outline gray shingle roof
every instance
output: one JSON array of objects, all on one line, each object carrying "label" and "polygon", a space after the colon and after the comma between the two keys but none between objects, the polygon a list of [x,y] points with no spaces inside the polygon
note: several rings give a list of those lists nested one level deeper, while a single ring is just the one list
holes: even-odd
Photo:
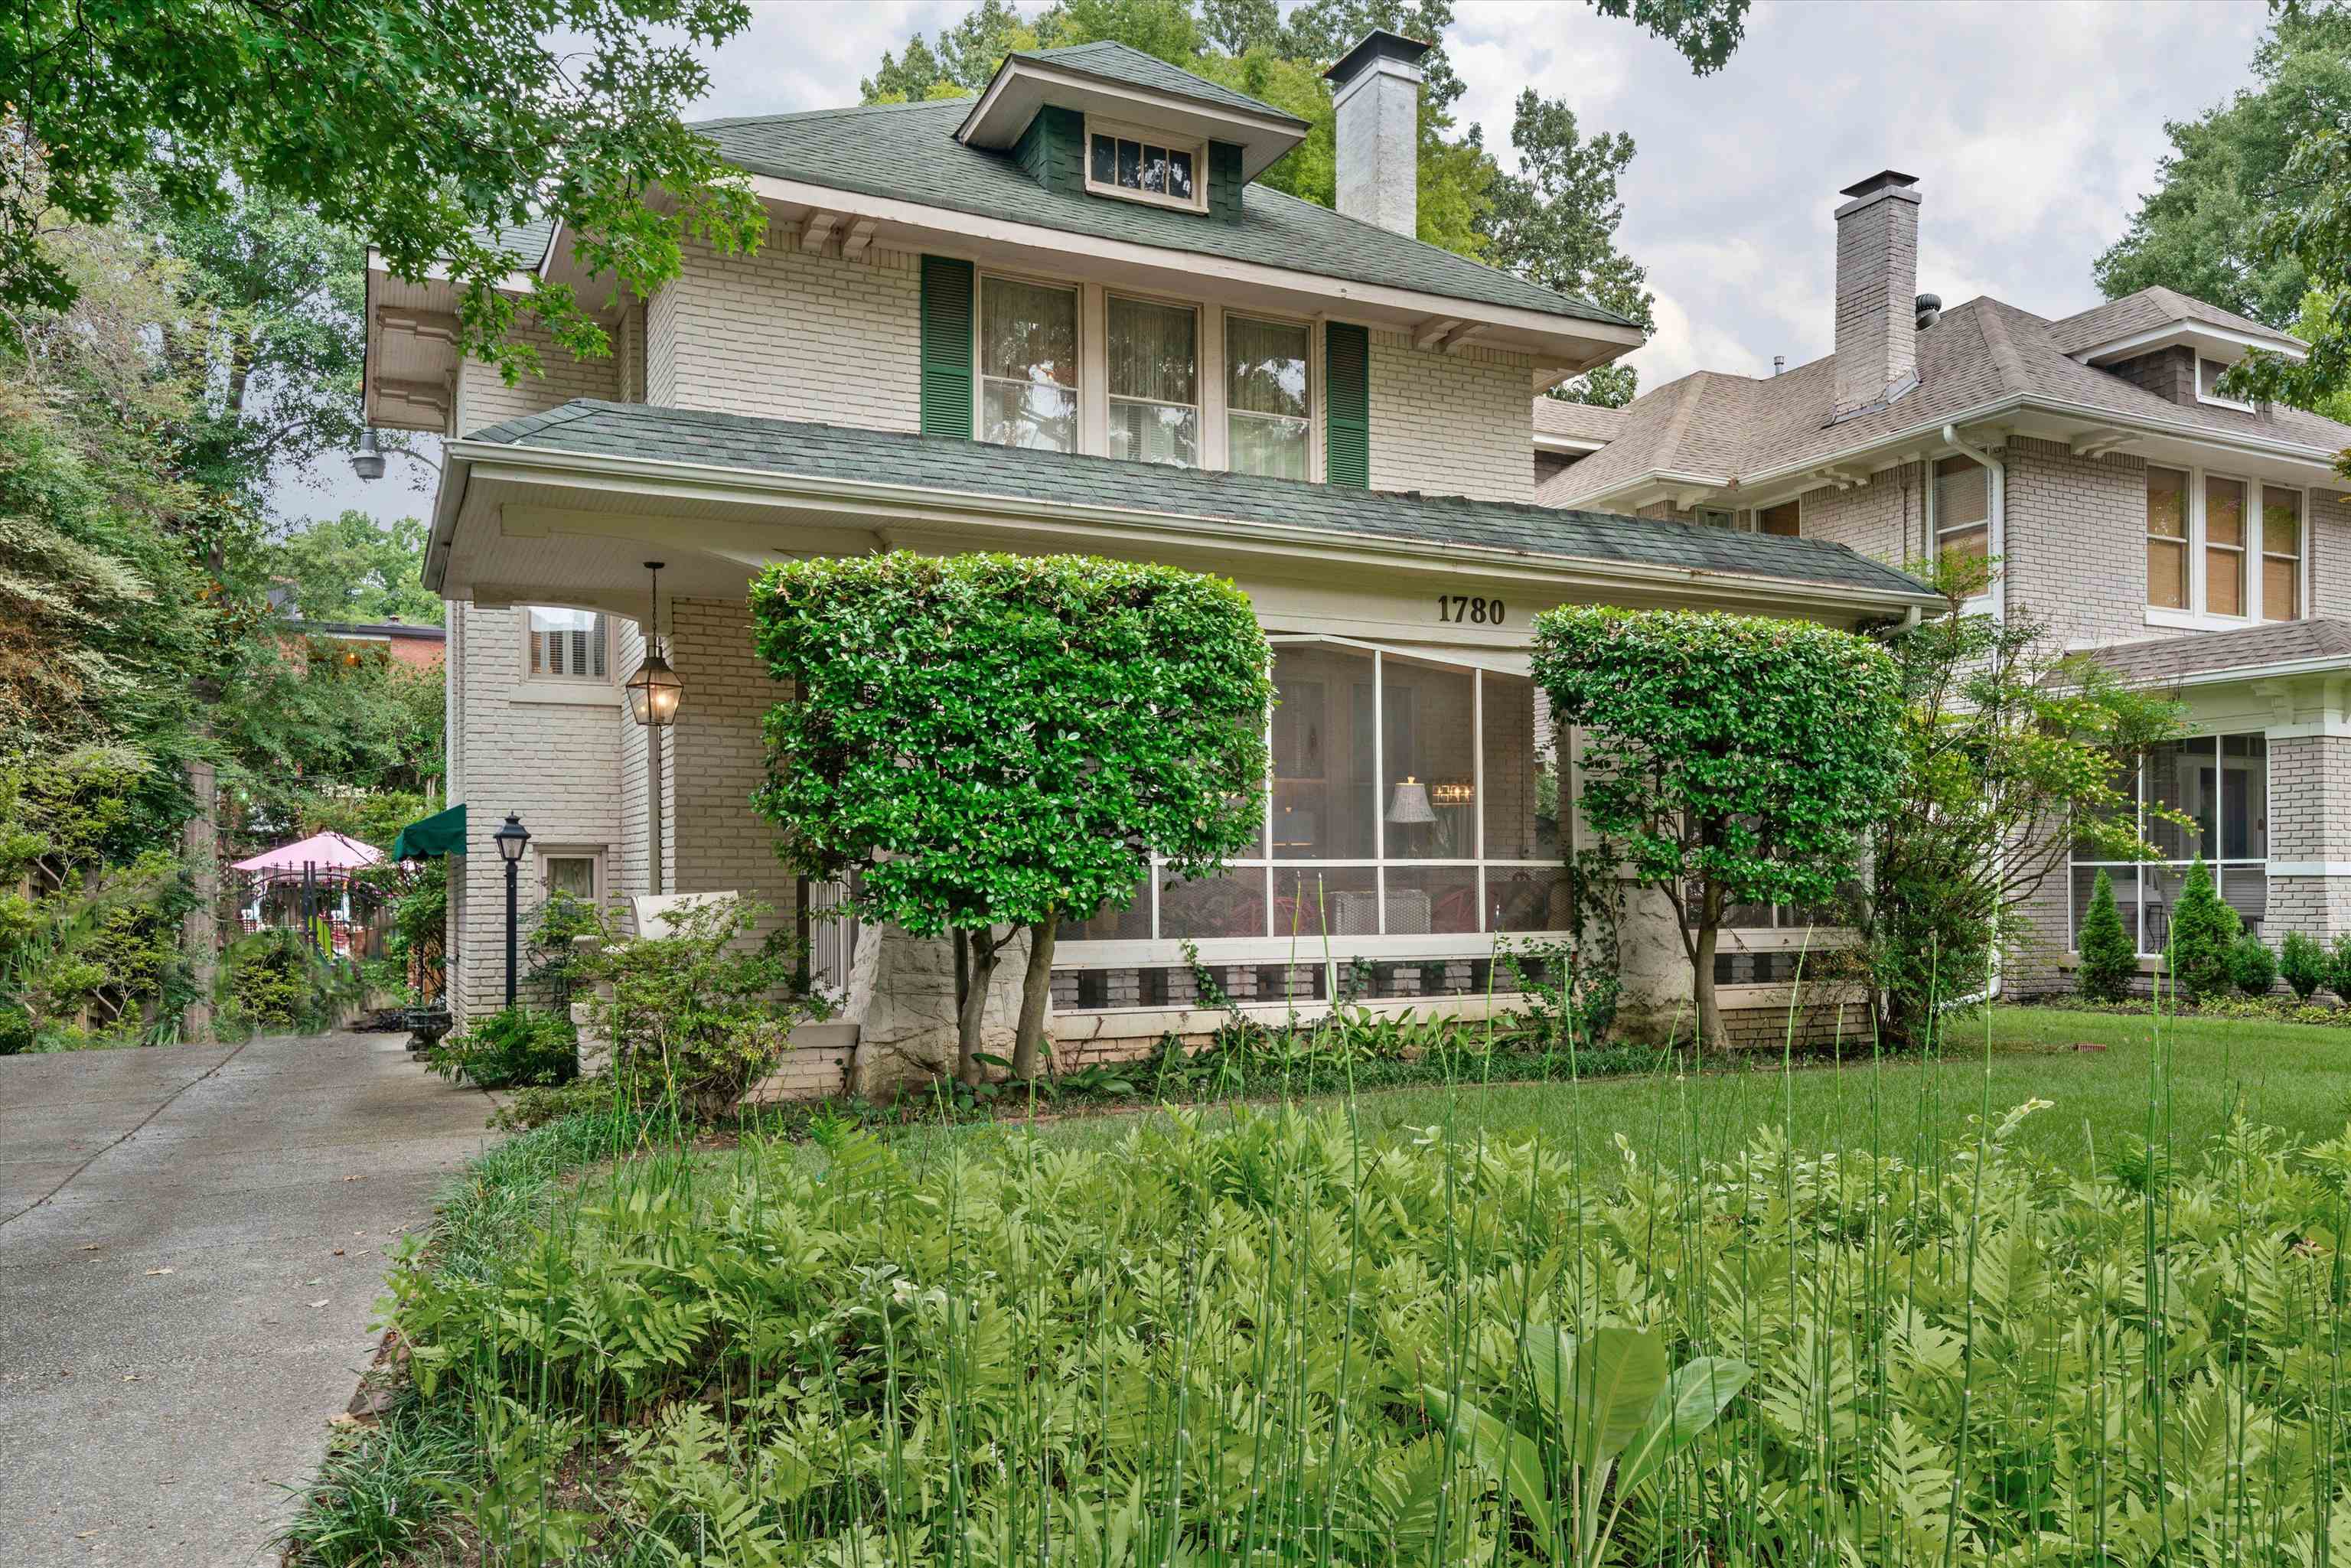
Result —
[{"label": "gray shingle roof", "polygon": [[1096,237],[1285,268],[1316,276],[1410,289],[1447,298],[1611,325],[1631,325],[1613,312],[1444,250],[1252,183],[1245,188],[1242,215],[1235,222],[1144,203],[1047,190],[1023,173],[1008,154],[966,146],[953,135],[971,107],[966,99],[709,120],[690,127],[713,140],[729,162],[755,173]]},{"label": "gray shingle roof", "polygon": [[2069,356],[2094,346],[2183,320],[2199,322],[2276,342],[2284,347],[2307,348],[2300,340],[2262,324],[2161,286],[2153,286],[2047,325],[2052,343]]},{"label": "gray shingle roof", "polygon": [[2313,660],[2335,660],[2351,666],[2351,622],[2325,618],[2264,624],[2235,630],[2138,641],[2086,650],[2083,653],[2134,685],[2158,686],[2191,677],[2222,674],[2229,671]]},{"label": "gray shingle roof", "polygon": [[1272,105],[1184,69],[1118,41],[1102,41],[1057,48],[1011,52],[1007,58],[1025,60],[1249,113],[1274,118],[1304,128],[1307,122]]},{"label": "gray shingle roof", "polygon": [[1924,584],[1840,545],[1591,512],[1407,493],[1367,492],[1311,483],[1010,448],[967,440],[579,399],[551,410],[477,431],[469,440],[538,449],[706,465],[812,479],[900,485],[1000,499],[1145,510],[1176,517],[1290,527],[1339,534],[1523,552],[1529,556],[1721,573],[1848,589],[1880,601],[1928,596]]},{"label": "gray shingle roof", "polygon": [[1836,361],[1832,354],[1774,377],[1752,378],[1701,371],[1650,392],[1628,405],[1624,434],[1562,475],[1557,488],[1568,500],[1601,496],[1652,472],[1687,475],[1723,483],[1749,480],[1865,448],[1875,441],[1959,416],[2013,394],[2078,405],[2114,415],[2200,427],[2217,435],[2264,439],[2328,451],[2351,446],[2351,426],[2281,404],[2251,411],[2172,402],[2105,371],[2074,361],[2059,345],[2051,322],[1999,301],[1980,298],[1946,312],[1936,325],[1918,335],[1918,385],[1908,395],[1874,413],[1831,424]]},{"label": "gray shingle roof", "polygon": [[1537,433],[1579,441],[1612,442],[1625,431],[1627,416],[1623,409],[1568,402],[1547,396],[1537,396],[1533,402],[1533,423]]}]

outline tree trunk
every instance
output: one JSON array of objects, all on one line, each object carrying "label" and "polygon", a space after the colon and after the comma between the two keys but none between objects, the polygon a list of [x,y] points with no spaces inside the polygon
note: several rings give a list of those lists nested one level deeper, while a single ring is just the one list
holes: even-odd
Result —
[{"label": "tree trunk", "polygon": [[981,1045],[986,1006],[999,948],[990,926],[969,934],[970,962],[967,980],[959,998],[957,1080],[969,1086],[978,1086],[984,1076],[977,1058]]},{"label": "tree trunk", "polygon": [[196,996],[185,1010],[182,1037],[191,1043],[210,1040],[214,1029],[213,998],[218,948],[220,889],[217,811],[218,795],[215,767],[210,760],[192,759],[186,765],[187,784],[196,810],[182,829],[182,850],[192,869],[194,899],[183,919],[182,946],[190,962]]},{"label": "tree trunk", "polygon": [[1691,952],[1694,969],[1693,993],[1700,1049],[1708,1051],[1725,1048],[1715,983],[1715,958],[1724,903],[1721,886],[1710,880],[1703,886]]},{"label": "tree trunk", "polygon": [[1011,1071],[1013,1078],[1025,1082],[1034,1079],[1049,1003],[1051,965],[1061,915],[1057,910],[1030,927],[1030,945],[1026,969]]}]

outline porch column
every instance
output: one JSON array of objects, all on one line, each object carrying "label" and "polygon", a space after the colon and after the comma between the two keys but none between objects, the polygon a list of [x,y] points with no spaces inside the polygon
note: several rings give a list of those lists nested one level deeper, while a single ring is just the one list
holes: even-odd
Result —
[{"label": "porch column", "polygon": [[2269,741],[2268,899],[2262,934],[2274,943],[2289,931],[2301,931],[2325,943],[2351,929],[2351,736],[2322,734],[2272,737]]}]

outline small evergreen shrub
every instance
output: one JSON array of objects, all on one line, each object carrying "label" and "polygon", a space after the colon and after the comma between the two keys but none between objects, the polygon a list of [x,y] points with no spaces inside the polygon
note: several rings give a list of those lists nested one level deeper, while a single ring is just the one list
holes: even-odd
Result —
[{"label": "small evergreen shrub", "polygon": [[2279,974],[2299,1001],[2307,1004],[2317,990],[2328,984],[2331,969],[2330,956],[2317,941],[2304,932],[2294,931],[2287,934],[2283,940],[2278,964]]},{"label": "small evergreen shrub", "polygon": [[2234,910],[2219,898],[2209,869],[2199,857],[2190,867],[2171,917],[2168,966],[2176,993],[2182,999],[2197,1003],[2226,995],[2234,986],[2231,955],[2243,928]]},{"label": "small evergreen shrub", "polygon": [[2351,1003],[2351,933],[2337,936],[2327,955],[2326,976],[2324,985],[2342,1000]]},{"label": "small evergreen shrub", "polygon": [[429,1061],[433,1071],[453,1081],[468,1080],[485,1089],[550,1086],[568,1082],[577,1075],[577,1033],[569,1020],[557,1014],[517,1007],[492,1013],[466,1030],[447,1037],[433,1049]]},{"label": "small evergreen shrub", "polygon": [[2078,940],[2080,992],[2088,999],[2108,1003],[2124,998],[2137,973],[2137,946],[2121,920],[2108,873],[2101,870],[2096,876],[2092,902],[2085,915]]},{"label": "small evergreen shrub", "polygon": [[2231,975],[2237,988],[2249,997],[2258,998],[2266,996],[2273,989],[2278,977],[2279,966],[2277,956],[2261,938],[2250,933],[2242,933],[2231,952]]}]

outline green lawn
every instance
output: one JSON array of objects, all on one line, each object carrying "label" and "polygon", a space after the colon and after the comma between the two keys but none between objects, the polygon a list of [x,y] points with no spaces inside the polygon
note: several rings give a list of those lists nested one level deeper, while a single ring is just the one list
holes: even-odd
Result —
[{"label": "green lawn", "polygon": [[[2304,1142],[2343,1134],[2351,1113],[2351,1030],[2231,1020],[2165,1019],[2005,1007],[1969,1023],[1931,1063],[1910,1056],[1873,1063],[1865,1052],[1847,1069],[1805,1064],[1788,1073],[1769,1059],[1750,1059],[1741,1070],[1610,1079],[1583,1083],[1468,1084],[1364,1092],[1352,1103],[1364,1132],[1374,1136],[1447,1122],[1574,1145],[1588,1157],[1614,1158],[1614,1140],[1621,1134],[1639,1154],[1675,1163],[1717,1157],[1749,1142],[1761,1127],[1786,1125],[1797,1147],[1881,1150],[1917,1157],[1965,1137],[1987,1099],[1995,1116],[2036,1097],[2054,1103],[2031,1119],[2021,1143],[2057,1163],[2081,1163],[2149,1132],[2150,1101],[2156,1098],[2157,1139],[2188,1154],[2221,1128],[2237,1109]],[[1097,1146],[1126,1136],[1133,1114],[1074,1115],[1048,1124],[1045,1135],[1076,1146]],[[907,1134],[914,1141],[999,1135],[996,1128]],[[2168,1094],[2157,1100],[2158,1039]]]}]

